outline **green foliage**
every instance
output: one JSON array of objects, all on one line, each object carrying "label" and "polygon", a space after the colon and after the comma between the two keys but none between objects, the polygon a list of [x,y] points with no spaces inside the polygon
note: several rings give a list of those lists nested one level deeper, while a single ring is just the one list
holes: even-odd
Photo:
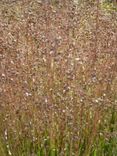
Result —
[{"label": "green foliage", "polygon": [[102,3],[102,8],[109,12],[117,12],[117,5],[115,3],[111,3],[108,1]]}]

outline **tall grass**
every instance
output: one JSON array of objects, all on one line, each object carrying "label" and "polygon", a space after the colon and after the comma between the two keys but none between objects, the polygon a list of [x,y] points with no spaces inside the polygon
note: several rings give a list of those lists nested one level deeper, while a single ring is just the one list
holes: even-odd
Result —
[{"label": "tall grass", "polygon": [[46,1],[37,1],[24,0],[20,1],[0,1],[0,28],[1,32],[0,41],[0,74],[1,74],[0,89],[0,156],[87,156],[117,156],[117,43],[117,15],[115,10],[110,10],[104,8],[104,2],[99,1],[79,1],[77,5],[72,0],[62,1],[58,0]]}]

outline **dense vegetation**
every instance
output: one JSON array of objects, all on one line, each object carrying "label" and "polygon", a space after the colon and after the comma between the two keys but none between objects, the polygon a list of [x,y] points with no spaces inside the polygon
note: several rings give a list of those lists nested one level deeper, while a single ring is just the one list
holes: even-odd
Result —
[{"label": "dense vegetation", "polygon": [[0,0],[0,7],[0,75],[1,73],[0,82],[0,156],[117,156],[117,8],[116,1],[86,0],[42,0]]}]

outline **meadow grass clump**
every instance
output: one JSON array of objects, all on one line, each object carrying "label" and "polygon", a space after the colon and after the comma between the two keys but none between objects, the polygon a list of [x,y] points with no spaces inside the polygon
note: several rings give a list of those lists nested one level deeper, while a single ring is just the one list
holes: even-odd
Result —
[{"label": "meadow grass clump", "polygon": [[1,73],[0,87],[0,156],[117,156],[117,54],[117,15],[114,10],[109,12],[101,6],[104,4],[99,0],[95,1],[79,1],[78,4],[72,0],[64,1],[59,0],[45,1],[38,1],[23,0],[19,1],[0,1],[0,27],[1,31],[0,42],[0,75]]}]

